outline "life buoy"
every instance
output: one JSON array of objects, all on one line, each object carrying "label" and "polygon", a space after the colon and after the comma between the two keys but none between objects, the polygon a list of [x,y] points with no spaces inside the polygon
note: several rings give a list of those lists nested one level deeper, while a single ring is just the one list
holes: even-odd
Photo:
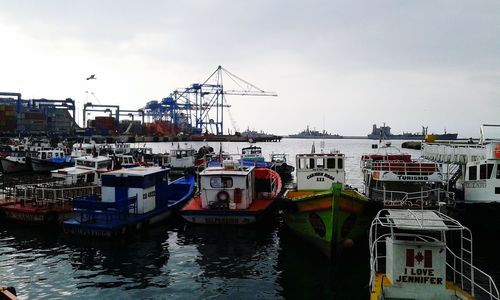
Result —
[{"label": "life buoy", "polygon": [[228,202],[229,200],[229,194],[225,191],[221,191],[217,193],[217,200],[221,202]]}]

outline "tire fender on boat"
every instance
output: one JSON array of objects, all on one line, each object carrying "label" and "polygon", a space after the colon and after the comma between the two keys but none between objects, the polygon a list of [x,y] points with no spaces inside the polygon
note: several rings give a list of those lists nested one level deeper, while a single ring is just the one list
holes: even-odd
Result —
[{"label": "tire fender on boat", "polygon": [[220,191],[219,191],[216,196],[218,201],[223,202],[228,202],[230,198],[228,192],[224,190]]}]

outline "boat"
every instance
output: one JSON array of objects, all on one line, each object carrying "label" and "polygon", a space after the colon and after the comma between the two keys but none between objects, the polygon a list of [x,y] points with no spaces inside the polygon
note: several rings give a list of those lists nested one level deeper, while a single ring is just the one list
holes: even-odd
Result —
[{"label": "boat", "polygon": [[445,132],[441,134],[428,134],[427,127],[422,127],[422,133],[414,133],[404,132],[401,134],[391,134],[391,127],[387,126],[383,122],[383,126],[379,127],[375,124],[373,126],[372,132],[367,135],[368,139],[373,139],[378,140],[382,139],[389,140],[423,140],[427,138],[434,140],[457,140],[459,134],[455,133],[449,133]]},{"label": "boat", "polygon": [[328,258],[332,258],[337,255],[338,250],[352,245],[354,241],[365,234],[371,221],[368,206],[368,198],[356,190],[345,185],[345,156],[337,151],[332,151],[328,153],[317,153],[296,154],[296,176],[297,184],[296,188],[286,191],[283,197],[283,213],[285,225],[300,237],[314,245]]},{"label": "boat", "polygon": [[290,138],[312,139],[341,139],[344,137],[343,136],[336,134],[331,134],[323,130],[323,132],[320,132],[316,130],[310,130],[309,125],[308,125],[306,129],[303,131],[297,134],[293,134],[288,136]]},{"label": "boat", "polygon": [[446,175],[441,170],[440,166],[435,162],[423,159],[413,159],[411,155],[407,153],[402,153],[400,149],[388,144],[379,147],[375,153],[362,155],[361,160],[361,169],[363,174],[364,188],[364,193],[373,201],[380,203],[381,207],[392,208],[415,208],[438,209],[441,206],[454,204],[455,194],[446,190],[443,188],[446,181]]},{"label": "boat", "polygon": [[241,166],[233,161],[224,161],[222,166],[210,167],[205,168],[199,175],[199,191],[180,211],[181,216],[188,222],[200,224],[224,224],[243,225],[252,224],[263,219],[267,212],[271,212],[275,205],[275,200],[281,191],[282,185],[280,176],[273,170],[266,168],[258,168],[251,166]]},{"label": "boat", "polygon": [[10,203],[5,205],[0,206],[0,212],[7,221],[25,224],[38,225],[60,225],[65,220],[75,215],[72,209],[72,199],[78,196],[96,194],[100,194],[100,186],[90,183],[70,184],[61,181],[51,182],[33,184],[15,185],[14,195],[9,198]]},{"label": "boat", "polygon": [[253,145],[246,147],[242,148],[242,152],[241,157],[238,163],[243,166],[252,166],[262,168],[272,168],[272,163],[268,161],[265,161],[265,159],[262,153],[262,148],[258,146]]},{"label": "boat", "polygon": [[500,139],[497,137],[487,138],[488,130],[500,128],[500,125],[483,124],[480,129],[481,135],[479,143],[470,142],[454,143],[423,143],[422,156],[441,165],[448,170],[449,175],[448,186],[456,195],[455,205],[448,208],[456,217],[469,226],[478,227],[495,228],[498,224],[498,216],[500,212]]},{"label": "boat", "polygon": [[16,289],[13,287],[0,287],[0,299],[7,300],[14,300],[18,299],[17,296]]},{"label": "boat", "polygon": [[74,163],[71,156],[67,155],[63,150],[57,149],[50,150],[43,150],[39,151],[35,157],[31,157],[29,160],[31,164],[31,167],[34,172],[46,172],[54,170],[59,169],[73,165]]},{"label": "boat", "polygon": [[384,209],[378,212],[371,225],[369,241],[370,261],[370,299],[374,300],[385,299],[461,299],[499,299],[499,293],[494,281],[490,276],[474,266],[473,247],[473,238],[470,230],[454,219],[438,211],[428,210],[394,209]]},{"label": "boat", "polygon": [[281,176],[289,176],[294,172],[295,168],[294,166],[288,164],[288,158],[287,160],[288,155],[284,153],[272,153],[271,156],[272,169],[276,171]]},{"label": "boat", "polygon": [[187,147],[182,147],[178,143],[178,147],[170,150],[169,160],[168,161],[169,165],[168,165],[171,170],[171,173],[183,173],[189,170],[197,169],[195,164],[197,156],[197,151],[193,148],[191,146]]},{"label": "boat", "polygon": [[31,164],[27,163],[28,152],[22,151],[12,151],[8,156],[0,158],[1,163],[2,167],[2,172],[6,174],[9,173],[14,173],[26,171],[31,171]]},{"label": "boat", "polygon": [[89,183],[100,184],[101,175],[116,168],[112,158],[104,156],[96,156],[85,156],[74,158],[74,166],[51,171],[51,177],[63,180],[66,184],[79,183]]},{"label": "boat", "polygon": [[64,222],[63,227],[66,234],[102,237],[121,236],[155,224],[166,219],[187,202],[193,194],[195,181],[193,176],[184,176],[172,182],[168,182],[168,168],[139,166],[134,168],[116,170],[102,175],[102,196],[99,197],[95,195],[77,198],[73,200],[74,210],[78,213],[77,217],[71,219]]}]

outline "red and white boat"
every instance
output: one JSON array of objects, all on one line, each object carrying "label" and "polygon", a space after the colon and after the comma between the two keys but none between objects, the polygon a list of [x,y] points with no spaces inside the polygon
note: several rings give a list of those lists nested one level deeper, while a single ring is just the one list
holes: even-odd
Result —
[{"label": "red and white boat", "polygon": [[273,170],[266,168],[258,168],[238,165],[232,161],[225,161],[222,166],[216,167],[208,167],[200,173],[200,190],[187,204],[180,212],[183,218],[189,222],[201,224],[229,224],[242,225],[254,223],[262,218],[265,213],[270,211],[273,207],[276,199],[281,191],[282,183],[280,176]]},{"label": "red and white boat", "polygon": [[361,158],[361,167],[363,174],[365,194],[373,201],[381,202],[385,208],[391,208],[410,207],[417,208],[437,208],[443,204],[448,204],[454,201],[454,194],[443,189],[447,177],[441,171],[438,164],[431,161],[420,159],[413,159],[410,154],[404,153],[389,144],[380,148],[377,153],[364,155]]}]

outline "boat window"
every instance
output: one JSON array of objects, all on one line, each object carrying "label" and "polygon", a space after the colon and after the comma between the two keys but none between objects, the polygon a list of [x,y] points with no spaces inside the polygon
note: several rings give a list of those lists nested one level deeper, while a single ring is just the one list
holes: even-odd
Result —
[{"label": "boat window", "polygon": [[494,165],[495,164],[487,164],[487,179],[490,179],[491,177]]},{"label": "boat window", "polygon": [[300,158],[299,161],[299,169],[303,169],[306,168],[306,160],[304,158]]},{"label": "boat window", "polygon": [[496,174],[496,178],[499,179],[500,179],[500,165],[498,164],[495,166],[497,167]]},{"label": "boat window", "polygon": [[469,180],[477,180],[477,166],[472,166],[470,167],[469,168]]},{"label": "boat window", "polygon": [[314,169],[315,167],[315,160],[314,158],[310,158],[309,161],[309,166],[305,166],[310,169]]},{"label": "boat window", "polygon": [[327,168],[330,169],[335,169],[336,163],[335,164],[336,160],[335,158],[328,158],[327,161]]},{"label": "boat window", "polygon": [[322,158],[317,158],[316,161],[316,167],[319,168],[324,168],[324,159]]},{"label": "boat window", "polygon": [[338,169],[343,169],[343,160],[344,159],[340,158],[338,160]]},{"label": "boat window", "polygon": [[480,164],[480,171],[479,178],[482,179],[486,179],[486,164],[482,164],[481,166]]},{"label": "boat window", "polygon": [[233,185],[233,181],[231,177],[211,177],[210,182],[211,187],[214,188],[231,188]]},{"label": "boat window", "polygon": [[48,158],[46,157],[46,153],[44,152],[42,152],[42,157],[40,158],[44,159]]},{"label": "boat window", "polygon": [[52,157],[52,153],[50,152],[47,154],[49,159],[50,158]]},{"label": "boat window", "polygon": [[97,166],[98,169],[107,168],[109,165],[110,167],[110,161],[106,161],[102,162],[99,162]]}]

